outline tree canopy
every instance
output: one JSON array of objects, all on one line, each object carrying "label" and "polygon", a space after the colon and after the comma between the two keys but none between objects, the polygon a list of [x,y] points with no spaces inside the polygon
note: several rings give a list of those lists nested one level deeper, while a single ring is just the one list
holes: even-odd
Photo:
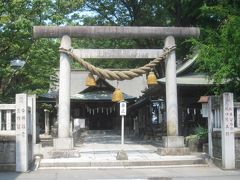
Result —
[{"label": "tree canopy", "polygon": [[200,55],[198,61],[199,70],[206,72],[209,76],[209,78],[214,80],[215,84],[215,88],[214,89],[215,93],[219,93],[225,91],[235,92],[234,93],[239,96],[240,92],[240,50],[240,4],[236,1],[220,1],[217,5],[213,6],[208,6],[206,5],[201,8],[203,14],[201,14],[211,20],[215,24],[209,24],[202,28],[202,34],[201,39],[193,41],[195,45],[200,49]]},{"label": "tree canopy", "polygon": [[[49,88],[50,77],[55,74],[54,70],[58,65],[58,54],[59,40],[45,39],[34,40],[32,34],[32,27],[35,25],[43,25],[52,24],[56,25],[65,24],[70,21],[71,17],[68,13],[72,13],[83,3],[80,1],[75,1],[67,2],[69,1],[35,0],[7,0],[9,1],[2,0],[0,4],[0,67],[1,65],[0,74],[1,90],[0,97],[2,101],[8,101],[9,97],[13,97],[15,93],[28,92],[41,93]],[[19,59],[26,61],[25,65],[22,69],[14,70],[10,68],[10,60]]]},{"label": "tree canopy", "polygon": [[[215,84],[212,94],[227,91],[235,92],[238,96],[240,93],[240,84],[239,79],[240,75],[239,60],[240,28],[239,24],[240,18],[240,4],[238,0],[203,0],[199,1],[193,0],[173,0],[169,1],[165,0],[120,0],[116,1],[98,0],[87,0],[82,7],[85,11],[89,11],[93,15],[83,17],[83,23],[89,25],[115,25],[146,26],[197,26],[201,28],[201,35],[199,39],[195,39],[191,41],[181,39],[177,39],[177,57],[181,59],[188,54],[190,49],[192,46],[197,47],[199,51],[198,64],[198,70],[207,73],[210,79],[214,80]],[[134,46],[140,48],[157,48],[162,47],[162,40],[150,39],[148,40],[134,40]]]},{"label": "tree canopy", "polygon": [[[208,73],[210,78],[214,79],[217,88],[215,92],[221,92],[226,90],[235,92],[239,94],[240,85],[239,80],[239,47],[240,36],[239,32],[240,18],[239,14],[240,10],[238,0],[173,0],[169,1],[165,0],[118,0],[114,1],[104,0],[85,0],[81,1],[77,0],[66,1],[58,0],[0,0],[0,83],[2,92],[0,94],[2,100],[7,100],[16,93],[29,91],[27,92],[42,93],[48,90],[51,80],[51,76],[55,75],[54,69],[58,67],[59,52],[58,54],[59,39],[42,39],[34,40],[32,36],[32,26],[37,25],[92,25],[145,26],[196,26],[201,27],[201,38],[190,41],[183,39],[177,39],[177,58],[182,59],[186,56],[192,46],[198,46],[200,53],[198,64],[199,70]],[[73,47],[92,48],[161,48],[163,45],[163,39],[139,39],[124,40],[108,39],[109,40],[82,39],[73,41]],[[142,65],[144,61],[104,61],[92,61],[95,65],[107,68],[132,68]],[[14,70],[10,68],[10,61],[17,58],[25,60],[26,64],[22,69]],[[162,67],[156,67],[160,69],[164,68],[163,64]],[[228,83],[223,86],[223,82]]]}]

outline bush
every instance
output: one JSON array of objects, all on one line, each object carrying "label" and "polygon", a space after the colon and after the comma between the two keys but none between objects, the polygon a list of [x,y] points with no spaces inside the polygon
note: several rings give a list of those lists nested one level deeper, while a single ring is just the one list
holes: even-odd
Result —
[{"label": "bush", "polygon": [[198,151],[202,151],[203,144],[207,142],[208,138],[208,129],[200,126],[199,126],[194,130],[194,134],[190,135],[186,137],[185,136],[185,141],[190,150],[194,152]]},{"label": "bush", "polygon": [[194,134],[198,136],[199,140],[201,139],[202,140],[207,140],[208,138],[208,129],[204,127],[200,126],[198,126],[194,131],[195,133]]}]

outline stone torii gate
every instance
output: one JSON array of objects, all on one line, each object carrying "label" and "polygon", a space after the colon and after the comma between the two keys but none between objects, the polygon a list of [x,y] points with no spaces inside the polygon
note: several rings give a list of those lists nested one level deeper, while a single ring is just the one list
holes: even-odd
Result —
[{"label": "stone torii gate", "polygon": [[[62,38],[61,43],[61,48],[67,49],[71,49],[71,38],[79,38],[83,37],[98,38],[165,38],[165,43],[164,47],[166,48],[175,46],[175,41],[174,37],[198,37],[200,34],[200,29],[193,27],[151,27],[107,26],[65,26],[61,27],[57,26],[34,26],[33,30],[34,38]],[[180,151],[184,153],[185,152],[184,145],[184,138],[178,135],[178,109],[177,96],[176,73],[176,58],[175,51],[171,51],[166,60],[166,98],[167,120],[167,136],[163,138],[164,142],[164,147],[160,153],[163,154],[175,154]],[[60,64],[59,87],[59,108],[58,131],[58,138],[54,140],[54,149],[73,149],[73,140],[70,136],[70,130],[69,126],[70,118],[70,58],[66,53],[60,52]],[[160,49],[72,49],[71,51],[79,57],[84,58],[125,58],[129,59],[133,58],[146,59],[146,58],[151,59],[159,57],[164,51]]]}]

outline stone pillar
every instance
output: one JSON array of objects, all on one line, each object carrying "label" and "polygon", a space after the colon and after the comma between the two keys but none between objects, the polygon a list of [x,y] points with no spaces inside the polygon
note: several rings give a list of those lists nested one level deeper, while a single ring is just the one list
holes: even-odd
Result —
[{"label": "stone pillar", "polygon": [[31,125],[32,139],[33,147],[35,143],[36,145],[36,135],[37,137],[36,132],[36,96],[35,94],[33,95],[28,95],[28,107],[32,108],[31,109]]},{"label": "stone pillar", "polygon": [[[165,61],[166,73],[166,100],[167,122],[167,136],[163,137],[163,148],[159,148],[158,153],[162,155],[184,155],[189,154],[189,152],[188,148],[185,148],[184,143],[184,137],[180,136],[178,136],[178,109],[177,94],[176,73],[176,58],[175,51],[172,51],[168,56]],[[175,40],[173,36],[168,36],[165,40],[165,48],[175,46]]]},{"label": "stone pillar", "polygon": [[27,172],[29,165],[29,160],[28,135],[28,113],[27,94],[16,94],[16,171],[19,172]]},{"label": "stone pillar", "polygon": [[233,97],[233,93],[223,93],[222,96],[222,102],[220,107],[221,109],[222,114],[221,115],[221,128],[222,146],[222,167],[225,169],[235,169],[235,139],[234,120],[234,108]]},{"label": "stone pillar", "polygon": [[[70,136],[70,84],[70,76],[71,72],[70,63],[70,57],[64,53],[60,53],[60,61],[59,82],[59,109],[58,115],[59,113],[58,122],[58,138],[54,140],[54,148],[57,149],[72,149],[73,147],[73,140]],[[70,49],[71,47],[71,40],[69,36],[66,35],[62,37],[61,43],[61,47],[66,49]]]},{"label": "stone pillar", "polygon": [[40,149],[41,145],[39,142],[37,145],[37,138],[39,138],[39,133],[37,131],[37,127],[36,112],[37,114],[36,109],[36,95],[28,95],[28,108],[29,106],[31,111],[30,116],[30,123],[29,125],[31,130],[32,136],[32,146],[33,156],[34,154],[38,154],[40,153]]},{"label": "stone pillar", "polygon": [[212,104],[212,97],[211,95],[208,99],[208,153],[211,158],[213,158],[213,141],[212,137],[213,125],[213,119]]},{"label": "stone pillar", "polygon": [[45,117],[45,135],[49,135],[50,126],[49,117],[49,111],[46,109],[44,109]]},{"label": "stone pillar", "polygon": [[[178,136],[178,111],[177,94],[176,75],[176,58],[175,51],[172,51],[169,55],[165,61],[166,69],[166,100],[167,120],[167,135],[170,136]],[[175,46],[175,42],[174,38],[175,37],[169,36],[165,39],[165,48]]]},{"label": "stone pillar", "polygon": [[239,127],[240,129],[240,107],[237,107],[237,125],[236,123],[238,129]]}]

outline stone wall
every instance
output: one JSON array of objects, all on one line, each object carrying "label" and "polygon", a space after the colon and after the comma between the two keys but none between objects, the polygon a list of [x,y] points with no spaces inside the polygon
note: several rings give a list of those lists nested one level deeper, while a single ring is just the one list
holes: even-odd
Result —
[{"label": "stone wall", "polygon": [[[213,143],[213,160],[216,165],[220,167],[222,167],[222,154],[221,137],[221,133],[220,131],[216,131],[212,133]],[[236,168],[240,169],[240,132],[235,132],[235,152],[236,164]]]},{"label": "stone wall", "polygon": [[15,136],[0,136],[0,171],[5,171],[9,170],[11,171],[15,171],[16,155],[16,147]]},{"label": "stone wall", "polygon": [[236,168],[240,169],[240,132],[236,132],[235,135],[235,150],[236,164]]},{"label": "stone wall", "polygon": [[222,157],[222,151],[221,136],[221,132],[219,131],[215,131],[212,133],[213,147],[213,157],[221,159]]}]

